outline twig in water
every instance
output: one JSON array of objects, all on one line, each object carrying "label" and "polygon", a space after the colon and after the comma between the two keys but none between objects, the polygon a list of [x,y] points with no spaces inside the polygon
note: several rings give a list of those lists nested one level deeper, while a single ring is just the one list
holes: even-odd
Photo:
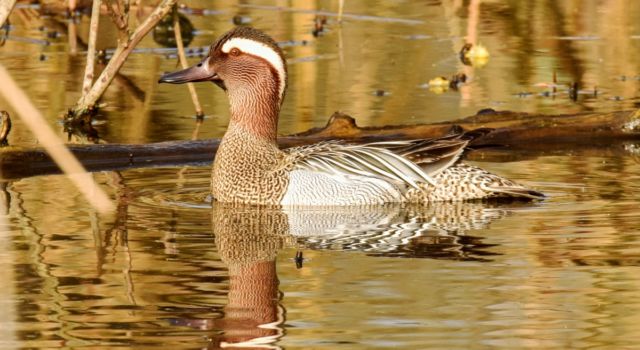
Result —
[{"label": "twig in water", "polygon": [[295,264],[297,269],[301,269],[303,266],[304,260],[302,251],[297,251],[295,256],[294,258]]},{"label": "twig in water", "polygon": [[576,102],[578,98],[579,90],[579,86],[578,82],[574,82],[570,85],[569,90],[569,96],[572,101]]}]

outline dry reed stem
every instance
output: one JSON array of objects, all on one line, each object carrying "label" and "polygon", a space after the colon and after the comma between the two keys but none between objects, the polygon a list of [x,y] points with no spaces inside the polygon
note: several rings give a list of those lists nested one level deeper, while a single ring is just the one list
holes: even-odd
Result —
[{"label": "dry reed stem", "polygon": [[93,80],[94,74],[97,33],[98,32],[100,12],[101,0],[93,0],[88,43],[87,60],[86,62],[85,73],[83,81],[82,96],[85,96],[90,91]]},{"label": "dry reed stem", "polygon": [[0,27],[2,27],[9,16],[12,10],[16,3],[16,0],[4,0],[0,1]]},{"label": "dry reed stem", "polygon": [[[174,11],[173,18],[173,24],[176,43],[179,60],[182,67],[184,69],[188,68],[188,65],[185,54],[178,14],[177,11]],[[199,118],[203,117],[204,115],[203,111],[196,92],[194,84],[189,82],[187,85],[196,112],[196,116]]]},{"label": "dry reed stem", "polygon": [[94,180],[91,174],[87,173],[85,169],[54,132],[48,124],[40,112],[32,103],[7,72],[4,66],[0,65],[0,86],[4,87],[0,89],[0,93],[19,115],[23,121],[36,137],[51,157],[65,174],[67,174],[72,182],[80,191],[91,205],[98,211],[102,213],[106,213],[111,211],[115,208],[106,194],[97,184]]},{"label": "dry reed stem", "polygon": [[69,22],[67,27],[68,35],[68,41],[69,53],[71,56],[75,56],[77,54],[78,50],[78,46],[77,27],[75,20],[76,19],[71,18]]},{"label": "dry reed stem", "polygon": [[128,56],[149,31],[152,30],[159,21],[170,12],[177,0],[163,0],[149,16],[139,25],[131,36],[126,40],[117,42],[119,43],[111,59],[98,78],[91,87],[90,91],[79,100],[74,108],[73,115],[78,117],[88,110],[90,106],[93,106],[104,93],[117,73],[124,63]]},{"label": "dry reed stem", "polygon": [[77,0],[68,0],[68,7],[69,13],[73,13],[76,10],[77,6]]}]

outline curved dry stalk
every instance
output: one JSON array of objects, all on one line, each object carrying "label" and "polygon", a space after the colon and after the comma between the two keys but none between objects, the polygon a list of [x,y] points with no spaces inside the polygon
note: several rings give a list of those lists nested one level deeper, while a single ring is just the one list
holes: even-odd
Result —
[{"label": "curved dry stalk", "polygon": [[136,29],[133,33],[124,40],[119,40],[118,45],[112,57],[107,65],[86,95],[83,95],[76,105],[68,118],[74,121],[80,117],[90,109],[90,107],[95,105],[98,100],[104,93],[117,73],[124,63],[129,55],[140,41],[144,38],[148,32],[152,30],[159,21],[170,12],[177,0],[163,0],[156,8]]}]

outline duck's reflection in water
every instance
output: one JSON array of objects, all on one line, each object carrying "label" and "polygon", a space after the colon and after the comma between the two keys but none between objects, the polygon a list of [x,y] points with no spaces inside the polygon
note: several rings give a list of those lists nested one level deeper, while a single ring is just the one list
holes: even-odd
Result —
[{"label": "duck's reflection in water", "polygon": [[375,207],[303,208],[286,208],[262,206],[229,205],[216,203],[213,208],[212,224],[216,245],[222,260],[228,265],[230,277],[228,299],[222,319],[211,321],[182,320],[177,323],[194,327],[221,330],[223,334],[212,336],[210,348],[278,348],[275,344],[283,334],[284,308],[279,302],[281,298],[276,271],[276,257],[281,248],[293,246],[312,249],[331,249],[368,252],[368,254],[385,256],[422,257],[445,259],[482,260],[493,253],[483,250],[490,246],[481,242],[481,238],[467,235],[467,230],[486,228],[490,222],[508,215],[510,210],[496,205],[490,206],[485,203],[442,203],[433,207],[400,205],[390,205]]},{"label": "duck's reflection in water", "polygon": [[491,246],[481,242],[482,238],[467,234],[469,230],[487,228],[492,221],[507,216],[511,210],[497,204],[483,203],[439,203],[433,206],[415,205],[390,205],[371,207],[289,209],[285,210],[288,221],[288,233],[297,238],[298,243],[307,248],[358,251],[365,252],[371,255],[469,260],[482,260],[493,253],[482,250]]},{"label": "duck's reflection in water", "polygon": [[283,333],[281,325],[284,321],[284,308],[279,304],[280,296],[276,271],[276,257],[280,249],[293,242],[292,236],[288,235],[286,214],[277,208],[271,207],[233,206],[214,204],[212,218],[212,226],[216,244],[221,258],[229,267],[229,287],[228,302],[224,309],[224,316],[222,326],[223,334],[219,344],[224,347],[261,348],[278,348],[273,345]]}]

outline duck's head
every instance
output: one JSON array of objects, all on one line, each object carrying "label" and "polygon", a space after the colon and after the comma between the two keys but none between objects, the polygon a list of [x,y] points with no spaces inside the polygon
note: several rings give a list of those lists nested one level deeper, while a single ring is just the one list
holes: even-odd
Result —
[{"label": "duck's head", "polygon": [[240,98],[246,103],[247,93],[254,95],[258,93],[270,97],[277,101],[270,101],[279,107],[283,100],[287,84],[287,72],[286,63],[282,51],[271,37],[256,29],[249,27],[237,27],[224,34],[211,46],[208,56],[194,66],[183,70],[165,74],[160,78],[159,82],[177,84],[191,82],[212,81],[226,91],[229,95],[233,106],[233,99]]}]

